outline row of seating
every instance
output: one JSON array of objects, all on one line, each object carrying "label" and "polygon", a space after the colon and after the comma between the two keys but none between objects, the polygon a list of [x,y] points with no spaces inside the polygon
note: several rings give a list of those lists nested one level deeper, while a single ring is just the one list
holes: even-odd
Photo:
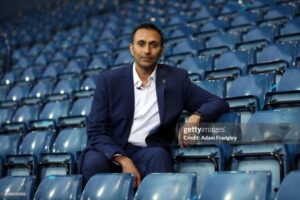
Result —
[{"label": "row of seating", "polygon": [[[0,179],[0,193],[2,198],[18,198],[26,200],[35,199],[59,199],[72,200],[79,199],[83,200],[92,199],[105,199],[118,200],[133,199],[137,200],[144,199],[168,199],[172,200],[185,199],[197,199],[201,200],[210,199],[241,199],[248,200],[259,199],[266,200],[271,198],[270,186],[271,174],[266,171],[262,172],[252,171],[246,171],[242,172],[220,172],[211,174],[207,179],[202,193],[198,194],[195,191],[195,174],[189,173],[171,173],[173,174],[154,173],[146,176],[141,183],[135,194],[133,188],[133,174],[97,174],[92,177],[82,191],[82,177],[74,175],[72,176],[50,176],[44,179],[39,185],[35,192],[35,178],[31,176],[25,177],[7,177]],[[279,189],[276,200],[294,200],[299,194],[299,190],[297,190],[297,184],[300,180],[300,171],[295,171],[290,173],[284,180]]]}]

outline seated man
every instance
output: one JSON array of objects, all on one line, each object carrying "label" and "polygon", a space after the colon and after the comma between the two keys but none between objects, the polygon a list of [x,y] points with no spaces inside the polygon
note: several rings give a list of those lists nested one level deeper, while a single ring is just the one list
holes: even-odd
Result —
[{"label": "seated man", "polygon": [[[191,82],[185,70],[157,63],[163,51],[164,40],[162,32],[155,25],[146,23],[134,28],[131,37],[130,51],[134,59],[134,64],[119,69],[102,72],[98,78],[87,129],[88,135],[88,146],[84,153],[79,167],[84,179],[84,184],[96,173],[116,171],[118,167],[123,173],[131,173],[135,175],[134,183],[136,187],[140,184],[141,178],[152,172],[173,172],[172,159],[170,152],[170,144],[174,138],[175,126],[183,109],[193,113],[188,119],[188,123],[198,124],[204,121],[213,121],[220,115],[228,110],[228,104],[223,100],[202,89]],[[182,137],[179,142],[183,146]]]}]

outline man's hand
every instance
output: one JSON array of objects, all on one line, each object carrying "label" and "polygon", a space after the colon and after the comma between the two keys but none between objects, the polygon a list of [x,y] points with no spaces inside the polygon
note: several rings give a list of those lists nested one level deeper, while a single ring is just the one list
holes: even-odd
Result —
[{"label": "man's hand", "polygon": [[125,156],[121,155],[114,157],[114,161],[120,164],[122,168],[122,172],[125,173],[133,173],[134,175],[134,187],[137,188],[140,184],[141,180],[141,176],[139,171],[138,170],[135,166],[131,159]]},{"label": "man's hand", "polygon": [[[179,131],[178,137],[178,141],[181,148],[186,147],[194,143],[192,141],[188,139],[189,140],[184,139],[184,129],[186,128],[193,127],[197,126],[198,127],[200,123],[201,119],[202,118],[198,115],[191,115],[188,119],[186,123],[187,124],[182,125]],[[193,136],[193,133],[187,135],[192,136]]]}]

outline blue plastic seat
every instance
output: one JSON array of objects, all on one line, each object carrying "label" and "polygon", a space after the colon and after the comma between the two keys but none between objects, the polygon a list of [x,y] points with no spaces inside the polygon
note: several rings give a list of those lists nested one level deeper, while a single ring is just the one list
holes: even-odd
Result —
[{"label": "blue plastic seat", "polygon": [[88,64],[88,58],[83,56],[79,57],[77,57],[69,61],[68,65],[67,63],[65,70],[64,68],[64,73],[81,73],[84,68],[87,68]]},{"label": "blue plastic seat", "polygon": [[110,64],[110,62],[108,58],[108,57],[103,55],[102,57],[101,53],[98,57],[98,55],[93,57],[92,61],[91,62],[88,67],[88,68],[92,69],[94,68],[98,68],[107,69]]},{"label": "blue plastic seat", "polygon": [[49,63],[48,65],[41,76],[42,77],[50,77],[57,78],[57,75],[63,71],[64,70],[65,62],[61,60],[59,61],[57,61]]},{"label": "blue plastic seat", "polygon": [[228,33],[224,33],[226,34],[221,34],[214,36],[207,40],[205,45],[207,49],[208,48],[219,48],[224,46],[229,47],[232,51],[235,47],[235,46],[240,40],[238,36]]},{"label": "blue plastic seat", "polygon": [[81,200],[96,199],[101,199],[120,200],[133,199],[134,194],[133,189],[133,180],[134,178],[132,174],[128,174],[122,173],[116,174],[118,173],[112,174],[108,173],[106,174],[97,174],[92,177],[91,178],[86,185],[82,193]]},{"label": "blue plastic seat", "polygon": [[38,187],[34,197],[34,200],[46,199],[51,200],[57,199],[72,200],[76,200],[80,198],[82,185],[82,177],[79,175],[76,175],[72,176],[50,176],[42,180],[42,181]]},{"label": "blue plastic seat", "polygon": [[18,151],[18,155],[7,155],[6,160],[6,175],[13,176],[20,176],[37,175],[37,168],[40,158],[40,153],[48,153],[50,150],[50,146],[54,139],[54,133],[47,131],[32,131],[27,133],[22,142],[20,146]]},{"label": "blue plastic seat", "polygon": [[3,84],[9,85],[14,83],[18,80],[20,76],[23,72],[23,70],[11,70],[13,71],[6,72],[2,78],[1,81],[2,85]]},{"label": "blue plastic seat", "polygon": [[230,105],[231,108],[236,108],[242,110],[242,108],[247,108],[253,111],[262,109],[264,104],[264,99],[266,92],[271,92],[274,88],[275,83],[275,79],[274,74],[262,74],[260,75],[242,76],[235,79],[232,83],[230,87],[227,92],[228,101]]},{"label": "blue plastic seat", "polygon": [[80,78],[72,78],[68,79],[62,79],[56,83],[56,84],[53,90],[53,94],[65,94],[65,93],[70,95],[75,91],[79,90],[80,86],[81,80]]},{"label": "blue plastic seat", "polygon": [[204,89],[222,98],[225,97],[226,97],[226,84],[225,80],[221,80],[222,79],[218,80],[207,80],[199,81],[195,82],[195,84]]},{"label": "blue plastic seat", "polygon": [[22,81],[32,81],[40,77],[44,68],[42,65],[34,65],[36,66],[31,66],[26,69],[23,73],[20,79]]},{"label": "blue plastic seat", "polygon": [[[90,112],[91,108],[92,100],[92,96],[85,96],[87,97],[82,97],[75,100],[70,111],[69,115],[72,116],[76,116],[80,115],[84,116],[88,116]],[[90,95],[92,95],[91,93]]]},{"label": "blue plastic seat", "polygon": [[300,171],[292,171],[286,176],[281,184],[277,195],[276,200],[293,200],[297,197],[300,196],[300,191],[299,193],[298,185],[300,181]]},{"label": "blue plastic seat", "polygon": [[8,176],[1,179],[0,180],[0,194],[1,199],[14,200],[18,199],[19,200],[29,200],[33,199],[34,194],[35,190],[36,179],[32,176],[30,176],[10,177]]},{"label": "blue plastic seat", "polygon": [[114,65],[128,64],[132,62],[133,59],[130,52],[128,48],[124,49],[126,50],[119,50],[117,53],[114,63]]},{"label": "blue plastic seat", "polygon": [[188,71],[189,76],[191,79],[191,80],[195,81],[203,79],[206,68],[209,66],[205,64],[209,62],[208,60],[201,59],[201,61],[198,57],[192,56],[186,56],[186,58],[185,58],[179,63],[179,67],[184,69]]},{"label": "blue plastic seat", "polygon": [[281,35],[293,34],[298,33],[299,35],[300,31],[300,17],[295,17],[297,18],[294,18],[290,20],[286,23],[284,25],[281,29],[280,31]]},{"label": "blue plastic seat", "polygon": [[10,123],[11,121],[11,119],[17,106],[17,102],[12,101],[8,101],[6,102],[1,102],[0,105],[0,124],[5,123]]},{"label": "blue plastic seat", "polygon": [[267,20],[273,19],[276,18],[285,17],[292,18],[293,16],[296,12],[297,8],[294,6],[288,4],[284,4],[282,5],[274,6],[264,15],[264,19]]},{"label": "blue plastic seat", "polygon": [[47,97],[48,99],[48,101],[44,106],[41,111],[39,115],[39,119],[41,120],[48,119],[52,119],[56,121],[58,121],[58,118],[67,116],[69,111],[70,105],[71,104],[69,99],[67,95],[52,95]]},{"label": "blue plastic seat", "polygon": [[[265,200],[270,199],[270,190],[271,174],[268,172],[219,172],[210,175],[205,183],[203,191],[199,196],[199,200],[214,199],[225,199],[230,198],[228,199],[236,200],[240,199],[247,200],[260,199]],[[218,190],[216,193],[216,189]]]},{"label": "blue plastic seat", "polygon": [[28,97],[31,86],[31,83],[27,82],[18,82],[18,83],[13,86],[15,87],[12,87],[7,96],[6,100],[10,100],[17,101],[23,98],[24,98]]},{"label": "blue plastic seat", "polygon": [[148,199],[166,199],[170,200],[185,199],[191,199],[195,198],[195,184],[196,178],[195,174],[185,173],[154,173],[148,175],[144,178],[135,195],[135,200]]},{"label": "blue plastic seat", "polygon": [[90,89],[94,90],[96,87],[96,83],[98,75],[91,75],[87,77],[82,81],[82,84],[80,88],[82,90],[92,90]]},{"label": "blue plastic seat", "polygon": [[253,53],[250,51],[237,51],[233,52],[227,52],[223,53],[220,57],[215,59],[215,66],[213,70],[209,71],[206,72],[206,77],[207,79],[228,78],[233,78],[238,77],[238,76],[247,74],[247,70],[248,64],[254,63],[253,62]]},{"label": "blue plastic seat", "polygon": [[283,74],[278,84],[276,92],[270,92],[266,94],[265,108],[269,108],[288,107],[294,107],[292,106],[300,107],[299,103],[300,101],[300,80],[299,82],[300,70],[297,68],[290,68]]},{"label": "blue plastic seat", "polygon": [[2,157],[5,162],[6,158],[6,155],[11,154],[17,154],[17,149],[19,145],[21,140],[21,136],[20,132],[10,132],[12,133],[0,134],[0,157]]},{"label": "blue plastic seat", "polygon": [[187,53],[194,53],[192,54],[197,55],[198,50],[202,49],[203,48],[203,44],[196,40],[186,39],[181,41],[180,41],[176,44],[175,45],[172,49],[172,53],[174,54]]},{"label": "blue plastic seat", "polygon": [[80,152],[86,148],[87,142],[87,135],[85,126],[86,122],[86,117],[75,117],[71,118],[64,118],[60,120],[60,131],[54,142],[52,146],[51,153],[41,154],[40,165],[39,177],[42,179],[50,175],[67,175],[75,173],[75,162]]},{"label": "blue plastic seat", "polygon": [[24,99],[22,100],[22,104],[15,112],[12,118],[11,122],[16,122],[29,123],[29,121],[38,119],[38,113],[39,115],[40,108],[42,105],[42,100],[38,98],[30,98],[28,99]]},{"label": "blue plastic seat", "polygon": [[30,89],[29,97],[45,97],[47,95],[51,95],[54,85],[54,80],[50,78],[44,78],[39,80],[37,80],[39,81],[35,83],[37,84],[34,84],[31,90]]},{"label": "blue plastic seat", "polygon": [[249,67],[249,73],[268,73],[273,71],[277,73],[276,81],[277,85],[284,71],[288,68],[293,65],[294,59],[296,53],[295,50],[296,46],[292,44],[275,44],[273,45],[269,45],[262,49],[262,51],[258,51],[256,56],[257,58],[257,64],[251,65]]}]

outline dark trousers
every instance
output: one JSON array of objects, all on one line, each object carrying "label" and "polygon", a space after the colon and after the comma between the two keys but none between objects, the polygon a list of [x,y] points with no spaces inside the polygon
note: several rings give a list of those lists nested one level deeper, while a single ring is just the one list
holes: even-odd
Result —
[{"label": "dark trousers", "polygon": [[[165,149],[161,147],[141,147],[129,144],[124,149],[128,157],[130,157],[137,168],[143,177],[151,173],[158,172],[173,172],[173,164],[171,156],[169,152]],[[90,150],[85,153],[82,161],[81,172],[83,176],[83,185],[85,185],[90,178],[97,173],[122,172],[121,167],[110,160],[107,159],[103,152],[92,150]]]}]

